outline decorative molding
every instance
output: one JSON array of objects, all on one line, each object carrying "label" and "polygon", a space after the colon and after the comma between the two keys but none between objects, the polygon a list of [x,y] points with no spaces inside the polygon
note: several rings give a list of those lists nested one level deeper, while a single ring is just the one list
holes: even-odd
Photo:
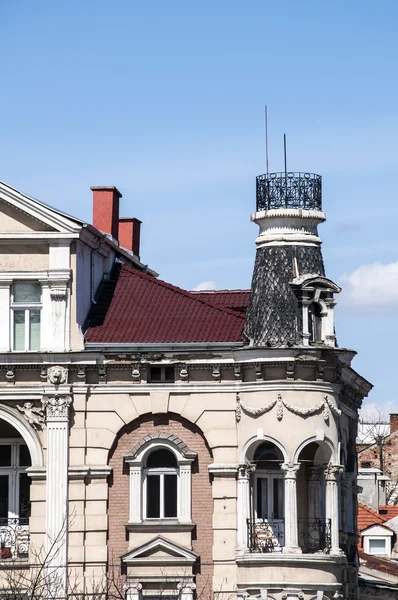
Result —
[{"label": "decorative molding", "polygon": [[341,410],[336,407],[326,395],[324,396],[324,400],[312,407],[306,408],[301,407],[290,404],[284,400],[279,393],[277,400],[272,401],[267,405],[255,408],[249,406],[240,399],[239,393],[237,393],[236,421],[239,422],[241,419],[242,410],[248,415],[256,418],[263,415],[273,409],[276,404],[277,406],[277,417],[278,421],[281,421],[283,417],[283,408],[285,408],[294,414],[306,418],[316,414],[323,410],[323,417],[326,423],[328,423],[330,418],[330,411],[337,417],[341,417]]},{"label": "decorative molding", "polygon": [[77,373],[77,379],[79,383],[84,384],[86,383],[86,368],[83,366],[78,366]]},{"label": "decorative molding", "polygon": [[48,382],[54,385],[59,385],[67,383],[68,375],[68,369],[65,367],[56,365],[54,366],[48,367],[47,372],[47,376]]},{"label": "decorative molding", "polygon": [[221,373],[220,366],[218,365],[214,365],[212,371],[212,377],[215,382],[220,382],[221,380]]},{"label": "decorative molding", "polygon": [[106,368],[104,365],[100,365],[98,368],[98,382],[101,384],[106,384],[107,382],[107,377]]},{"label": "decorative molding", "polygon": [[238,470],[238,479],[250,479],[251,475],[255,470],[256,469],[256,465],[248,463],[238,465],[238,466],[237,472]]},{"label": "decorative molding", "polygon": [[46,421],[67,421],[69,418],[69,408],[72,402],[71,397],[67,396],[60,396],[56,394],[52,397],[44,397],[42,401],[43,407],[46,411]]},{"label": "decorative molding", "polygon": [[15,368],[13,367],[9,367],[6,371],[5,377],[7,382],[7,383],[12,385],[15,384]]},{"label": "decorative molding", "polygon": [[181,381],[184,382],[188,382],[189,380],[189,374],[188,369],[186,364],[181,364],[179,368],[179,376]]},{"label": "decorative molding", "polygon": [[132,366],[131,375],[134,382],[139,383],[141,380],[141,372],[139,363],[136,364]]},{"label": "decorative molding", "polygon": [[326,481],[338,481],[339,477],[340,477],[344,470],[344,467],[341,465],[333,465],[332,463],[328,463],[324,469],[324,476]]},{"label": "decorative molding", "polygon": [[268,405],[261,407],[253,408],[245,404],[240,398],[239,392],[237,395],[236,421],[239,422],[241,418],[241,409],[247,414],[255,418],[259,417],[268,412],[277,404],[277,400],[271,401]]},{"label": "decorative molding", "polygon": [[36,430],[41,429],[44,423],[44,416],[43,409],[39,408],[35,408],[32,402],[25,402],[23,406],[16,405],[17,409],[22,413],[24,417],[32,427]]}]

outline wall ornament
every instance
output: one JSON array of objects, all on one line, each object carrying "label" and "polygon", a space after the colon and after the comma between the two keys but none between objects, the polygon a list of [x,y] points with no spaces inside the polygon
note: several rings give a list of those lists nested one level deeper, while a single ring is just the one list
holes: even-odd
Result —
[{"label": "wall ornament", "polygon": [[340,417],[341,412],[329,398],[326,394],[323,400],[314,406],[306,408],[301,407],[290,404],[279,394],[277,400],[272,401],[267,405],[260,407],[253,408],[244,403],[240,398],[239,393],[237,393],[236,421],[239,422],[241,419],[242,411],[246,414],[254,418],[256,418],[265,414],[271,410],[277,405],[277,417],[278,421],[282,421],[284,408],[296,415],[305,418],[307,418],[323,411],[323,417],[326,423],[328,423],[330,418],[330,411],[335,417]]},{"label": "wall ornament", "polygon": [[34,407],[33,402],[25,402],[22,407],[18,405],[16,406],[18,410],[22,413],[24,417],[28,422],[35,430],[39,429],[43,426],[44,422],[44,416],[43,409]]},{"label": "wall ornament", "polygon": [[63,384],[67,382],[68,374],[68,368],[64,367],[56,365],[57,366],[52,366],[47,369],[47,378],[50,383],[54,385],[58,385]]}]

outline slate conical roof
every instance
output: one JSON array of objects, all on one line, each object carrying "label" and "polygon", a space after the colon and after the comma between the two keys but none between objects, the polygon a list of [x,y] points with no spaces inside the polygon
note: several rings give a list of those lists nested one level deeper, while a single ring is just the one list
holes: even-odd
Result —
[{"label": "slate conical roof", "polygon": [[257,249],[251,289],[250,300],[246,315],[245,335],[254,346],[292,346],[300,344],[302,325],[302,317],[296,297],[289,284],[295,277],[293,264],[297,264],[297,271],[300,275],[309,274],[315,274],[324,275],[324,267],[320,246],[282,245],[264,246]]}]

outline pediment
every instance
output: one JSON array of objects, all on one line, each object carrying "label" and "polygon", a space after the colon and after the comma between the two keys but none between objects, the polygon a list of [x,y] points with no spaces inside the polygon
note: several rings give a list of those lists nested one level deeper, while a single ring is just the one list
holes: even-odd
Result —
[{"label": "pediment", "polygon": [[322,275],[316,274],[305,274],[299,276],[295,278],[291,281],[291,286],[302,289],[315,288],[320,288],[326,291],[331,291],[338,294],[341,290],[341,288],[331,280]]},{"label": "pediment", "polygon": [[17,234],[17,236],[42,232],[69,233],[79,231],[84,223],[73,217],[70,217],[43,203],[38,200],[24,194],[5,184],[0,181],[0,234]]},{"label": "pediment", "polygon": [[183,546],[177,544],[161,536],[158,536],[152,540],[131,550],[121,557],[123,562],[128,565],[148,564],[169,565],[191,565],[199,558],[197,553]]},{"label": "pediment", "polygon": [[361,531],[362,536],[375,536],[373,535],[382,536],[392,536],[394,532],[392,531],[390,527],[386,526],[383,524],[375,524],[377,525],[373,525],[369,526]]}]

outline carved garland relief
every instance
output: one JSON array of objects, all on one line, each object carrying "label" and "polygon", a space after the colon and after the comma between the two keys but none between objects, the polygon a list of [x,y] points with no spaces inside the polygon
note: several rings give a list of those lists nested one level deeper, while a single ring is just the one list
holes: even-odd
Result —
[{"label": "carved garland relief", "polygon": [[315,415],[321,411],[323,411],[323,418],[327,424],[329,421],[331,412],[338,418],[341,414],[341,410],[336,407],[326,395],[324,396],[324,400],[312,407],[304,408],[290,404],[282,398],[281,394],[278,394],[277,400],[272,401],[267,405],[255,408],[251,407],[243,402],[240,398],[239,393],[237,393],[236,421],[239,422],[241,419],[242,411],[249,416],[256,418],[265,414],[271,410],[277,405],[277,417],[278,421],[282,421],[284,408],[293,413],[304,418]]}]

